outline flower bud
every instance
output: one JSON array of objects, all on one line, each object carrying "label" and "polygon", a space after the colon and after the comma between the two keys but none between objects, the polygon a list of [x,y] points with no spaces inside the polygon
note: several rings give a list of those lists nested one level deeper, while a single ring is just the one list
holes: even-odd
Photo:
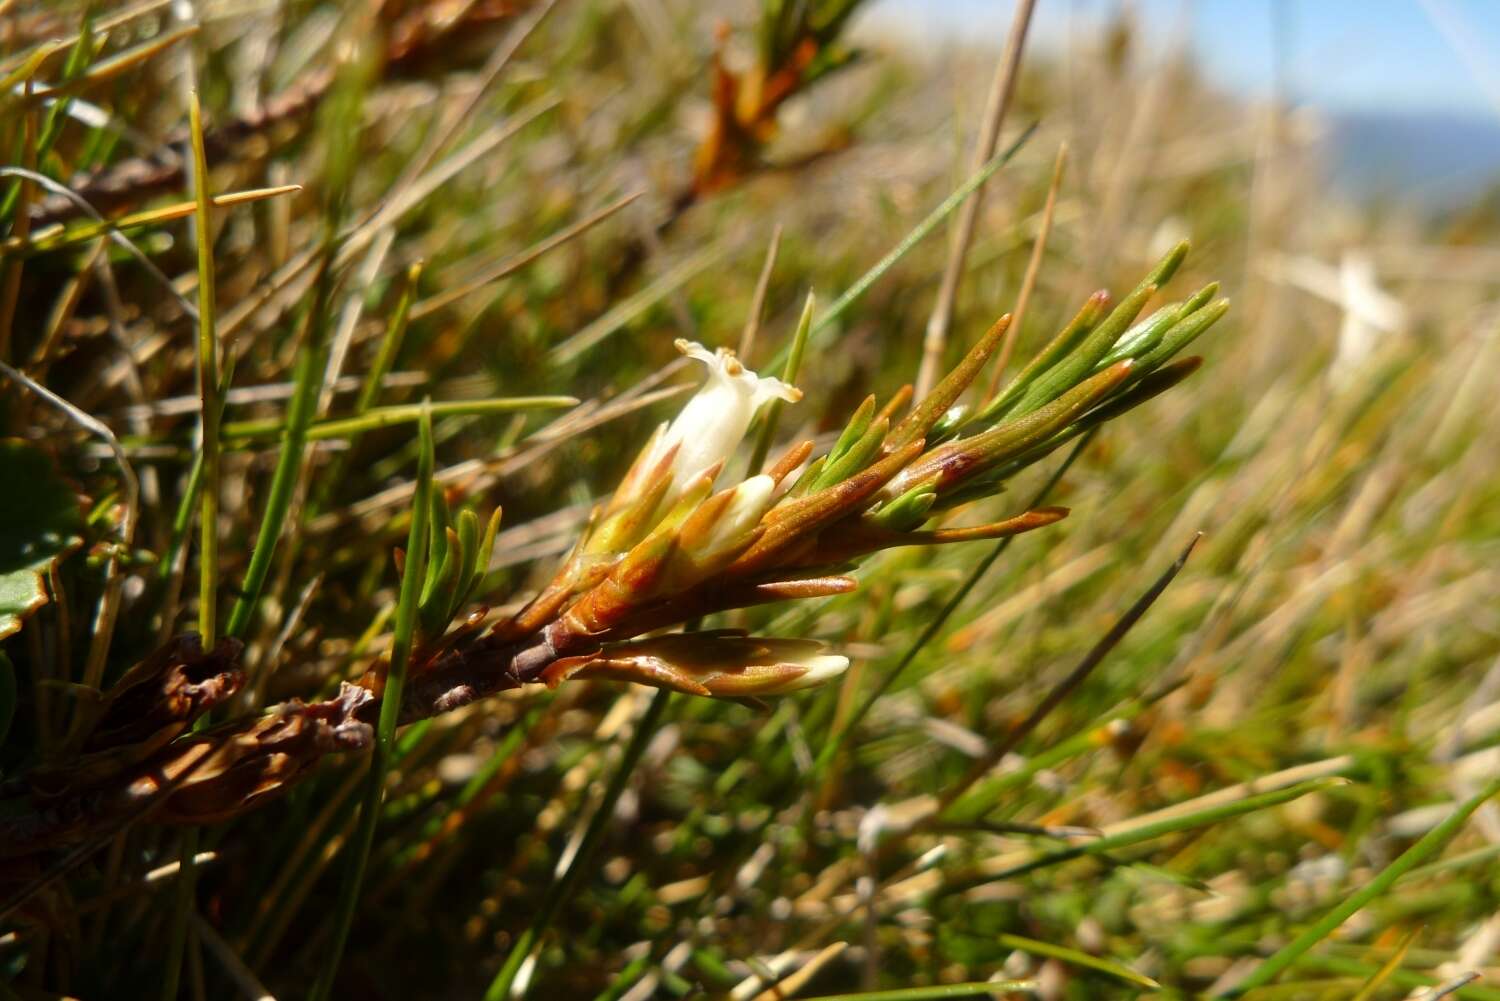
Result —
[{"label": "flower bud", "polygon": [[762,474],[750,478],[720,496],[725,498],[722,504],[711,507],[712,502],[705,502],[684,524],[680,542],[682,555],[701,567],[716,566],[737,555],[753,540],[757,528],[774,499],[777,484],[771,476]]},{"label": "flower bud", "polygon": [[702,696],[733,697],[782,695],[818,686],[842,674],[850,664],[847,657],[826,653],[820,643],[805,640],[760,638],[727,631],[667,635],[610,645],[596,657],[560,662],[547,670],[541,679],[553,687],[570,678],[592,677],[639,683]]},{"label": "flower bud", "polygon": [[807,671],[801,676],[783,685],[773,692],[767,691],[762,694],[783,694],[817,687],[843,674],[849,666],[850,662],[848,657],[836,654],[820,653],[800,660],[799,665]]}]

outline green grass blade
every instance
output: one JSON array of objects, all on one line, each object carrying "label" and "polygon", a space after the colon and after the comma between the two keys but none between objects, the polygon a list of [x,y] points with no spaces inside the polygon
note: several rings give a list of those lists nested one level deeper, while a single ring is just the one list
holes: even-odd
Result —
[{"label": "green grass blade", "polygon": [[[952,800],[939,814],[943,821],[957,824],[970,823],[983,817],[998,806],[1005,795],[1032,780],[1038,772],[1054,767],[1098,748],[1102,742],[1102,730],[1106,723],[1098,727],[1092,727],[1026,758],[1025,762],[1017,768],[989,774],[977,781],[964,780],[959,791],[950,790],[943,798]],[[1141,706],[1129,706],[1106,717],[1110,721],[1128,721],[1139,713]]]},{"label": "green grass blade", "polygon": [[1121,965],[1072,948],[1039,941],[1002,932],[996,939],[1004,947],[1059,960],[1068,964],[1094,970],[1149,989],[1159,989],[1160,985],[1153,979]]},{"label": "green grass blade", "polygon": [[[1038,124],[1034,123],[1025,129],[1010,147],[993,158],[959,187],[901,240],[898,244],[845,291],[814,324],[809,335],[809,344],[816,344],[862,295],[914,248],[929,236],[968,198],[1014,157],[1035,132]],[[767,368],[786,363],[790,350],[788,346],[783,348]]]},{"label": "green grass blade", "polygon": [[[783,369],[782,380],[790,385],[794,385],[798,376],[810,329],[815,302],[814,294],[809,293],[791,343],[790,352]],[[747,468],[753,474],[759,472],[764,465],[771,446],[785,401],[775,398],[767,405],[753,453]]]},{"label": "green grass blade", "polygon": [[[306,429],[305,440],[314,441],[355,437],[366,432],[418,421],[424,411],[423,403],[372,408],[361,415],[310,423]],[[426,405],[434,419],[455,416],[474,416],[516,412],[525,410],[571,407],[580,403],[576,397],[558,395],[554,396],[511,397],[439,402]],[[286,423],[276,419],[230,422],[223,426],[222,437],[230,442],[267,438],[290,432],[292,413]]]},{"label": "green grass blade", "polygon": [[673,267],[645,288],[626,298],[605,313],[552,348],[546,360],[553,365],[566,364],[632,322],[661,300],[702,272],[722,261],[729,251],[728,244],[720,243],[705,248]]},{"label": "green grass blade", "polygon": [[[978,781],[1034,731],[1048,715],[1081,685],[1145,614],[1180,572],[1203,534],[1197,532],[1174,562],[1116,622],[1099,640],[1072,671],[1050,689],[1047,695],[982,758],[964,781],[944,793],[941,801],[944,807],[951,805],[973,783]],[[964,819],[975,820],[977,816],[970,815]]]},{"label": "green grass blade", "polygon": [[434,462],[431,420],[424,418],[419,424],[421,444],[404,573],[401,580],[389,667],[382,699],[371,768],[366,780],[365,796],[355,834],[345,848],[346,865],[336,905],[334,941],[320,977],[310,996],[315,1001],[329,998],[356,913],[364,872],[369,858],[380,811],[386,774],[395,749],[395,736],[405,678],[417,622],[419,591],[423,580]]},{"label": "green grass blade", "polygon": [[[126,72],[142,65],[168,48],[197,34],[200,28],[194,23],[175,28],[126,51],[115,54],[75,73],[65,73],[65,80],[54,86],[37,88],[31,98],[34,102],[57,101],[52,107],[58,110],[62,99],[115,78]],[[89,33],[87,29],[78,37],[80,45],[88,38]]]},{"label": "green grass blade", "polygon": [[200,493],[199,628],[205,648],[211,648],[216,638],[216,604],[219,492],[220,488],[219,370],[217,337],[215,325],[215,273],[210,219],[206,154],[204,148],[200,105],[195,92],[190,105],[190,123],[193,151],[193,184],[196,201],[195,226],[199,288],[198,295],[198,365],[201,411],[202,488]]},{"label": "green grass blade", "polygon": [[1379,990],[1400,968],[1411,946],[1420,932],[1421,928],[1414,928],[1403,938],[1393,953],[1377,972],[1368,979],[1351,1001],[1372,1001]]},{"label": "green grass blade", "polygon": [[[410,265],[394,311],[388,320],[374,359],[365,375],[350,416],[360,418],[373,408],[384,380],[393,367],[400,352],[410,320],[412,306],[416,296],[425,264],[419,260]],[[309,517],[327,511],[355,450],[347,449],[336,453],[322,476],[318,477],[308,508]]]},{"label": "green grass blade", "polygon": [[[1304,956],[1299,965],[1312,966],[1331,973],[1371,978],[1380,972],[1374,965],[1350,958],[1327,955]],[[1442,981],[1426,973],[1398,968],[1389,975],[1388,983],[1404,990],[1430,989],[1438,987]],[[1449,995],[1461,1001],[1500,1001],[1500,989],[1477,985],[1466,985]]]},{"label": "green grass blade", "polygon": [[[75,80],[87,69],[95,54],[95,43],[100,40],[92,30],[92,11],[86,11],[83,26],[71,47],[61,73],[61,78],[64,82]],[[52,102],[48,109],[31,155],[31,165],[41,168],[66,119],[69,101],[64,99]],[[18,180],[9,187],[0,203],[0,219],[9,222],[13,220],[19,203],[23,181]],[[32,88],[27,95],[32,98],[48,88]]]},{"label": "green grass blade", "polygon": [[354,415],[362,415],[372,409],[383,380],[393,367],[404,342],[413,303],[415,299],[425,265],[420,260],[411,264],[406,274],[405,283],[394,311],[388,322],[371,366],[364,379],[354,407]]},{"label": "green grass blade", "polygon": [[51,40],[42,43],[25,56],[17,67],[0,77],[0,100],[10,100],[11,92],[35,75],[43,63],[59,50],[68,46],[68,42],[61,40]]},{"label": "green grass blade", "polygon": [[226,627],[226,635],[243,638],[262,593],[278,541],[283,534],[309,438],[309,428],[315,413],[326,364],[327,321],[330,310],[332,278],[326,260],[316,280],[316,288],[308,321],[308,335],[299,352],[294,383],[282,444],[255,542],[238,598],[232,608]]},{"label": "green grass blade", "polygon": [[597,847],[629,778],[661,720],[671,695],[669,690],[661,689],[655,695],[639,722],[600,803],[591,818],[583,838],[566,871],[550,883],[532,922],[516,940],[500,970],[484,995],[485,1001],[500,1001],[510,995],[521,965],[547,930],[560,907],[570,898]]},{"label": "green grass blade", "polygon": [[807,999],[807,1001],[938,1001],[942,999],[994,996],[1019,991],[1034,991],[1037,985],[1034,981],[1004,981],[978,982],[830,995],[824,995]]},{"label": "green grass blade", "polygon": [[1239,997],[1252,988],[1268,983],[1295,963],[1299,958],[1332,933],[1349,918],[1377,899],[1408,871],[1421,864],[1438,851],[1458,832],[1477,809],[1500,791],[1500,778],[1492,781],[1480,792],[1462,804],[1448,817],[1425,835],[1363,887],[1328,912],[1290,943],[1265,960],[1237,985],[1216,995],[1223,998]]},{"label": "green grass blade", "polygon": [[940,894],[947,895],[999,880],[1012,879],[1045,868],[1080,858],[1105,854],[1164,836],[1214,824],[1242,815],[1284,804],[1306,795],[1343,784],[1345,779],[1325,778],[1300,783],[1286,788],[1248,797],[1237,801],[1213,805],[1187,813],[1168,817],[1079,844],[1041,854],[1027,861],[970,878],[957,880],[943,887]]},{"label": "green grass blade", "polygon": [[[215,275],[209,207],[210,202],[200,103],[196,91],[190,96],[189,111],[193,159],[192,169],[198,273],[198,378],[199,382],[202,471],[199,516],[200,526],[198,627],[205,650],[215,644],[218,561],[218,521],[220,480],[219,401],[220,379],[215,318]],[[177,998],[192,914],[196,908],[196,859],[199,839],[196,827],[182,833],[174,909],[169,930],[167,959],[161,997],[173,1001]]]},{"label": "green grass blade", "polygon": [[[994,563],[1007,549],[1014,535],[999,540],[986,556],[978,563],[940,611],[930,619],[919,636],[904,653],[894,668],[884,674],[874,688],[823,746],[815,762],[815,774],[824,775],[842,746],[874,704],[909,667],[923,648],[940,632],[952,615]],[[1091,433],[1083,437],[1029,503],[1028,508],[1034,508],[1043,502],[1092,439]]]},{"label": "green grass blade", "polygon": [[652,958],[649,953],[638,957],[621,970],[604,990],[595,997],[594,1001],[617,1001],[644,973]]}]

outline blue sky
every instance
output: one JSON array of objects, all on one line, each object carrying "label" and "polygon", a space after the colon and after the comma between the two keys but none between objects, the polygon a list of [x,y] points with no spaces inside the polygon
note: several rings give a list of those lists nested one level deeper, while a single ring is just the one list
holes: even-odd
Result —
[{"label": "blue sky", "polygon": [[[1210,77],[1239,93],[1252,96],[1268,95],[1273,81],[1279,18],[1286,87],[1291,100],[1341,111],[1373,110],[1481,115],[1500,121],[1500,0],[1135,0],[1135,7],[1159,28],[1152,37],[1165,41],[1185,9],[1194,51]],[[1012,7],[1012,0],[876,0],[874,19],[896,18],[934,39],[1004,37]],[[1097,20],[1116,8],[1118,0],[1039,0],[1033,30],[1036,45],[1055,45],[1066,36],[1069,16]]]}]

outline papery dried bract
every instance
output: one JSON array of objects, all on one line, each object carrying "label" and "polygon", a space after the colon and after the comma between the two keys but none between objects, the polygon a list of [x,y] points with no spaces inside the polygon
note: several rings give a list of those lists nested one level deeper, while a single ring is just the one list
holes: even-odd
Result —
[{"label": "papery dried bract", "polygon": [[28,785],[36,794],[51,795],[103,780],[140,762],[186,731],[199,717],[232,698],[243,685],[245,675],[238,664],[243,645],[236,640],[224,639],[206,653],[196,632],[174,638],[130,670],[106,692],[90,723],[80,729],[69,747],[53,761],[44,763],[27,774]]},{"label": "papery dried bract", "polygon": [[373,743],[373,726],[361,717],[378,704],[367,690],[345,682],[334,700],[310,704],[295,701],[272,707],[267,714],[223,733],[210,733],[173,745],[174,757],[136,780],[131,791],[138,796],[152,795],[169,787],[156,819],[169,823],[210,823],[226,819],[268,797],[281,793],[301,774],[329,753],[367,750]]}]

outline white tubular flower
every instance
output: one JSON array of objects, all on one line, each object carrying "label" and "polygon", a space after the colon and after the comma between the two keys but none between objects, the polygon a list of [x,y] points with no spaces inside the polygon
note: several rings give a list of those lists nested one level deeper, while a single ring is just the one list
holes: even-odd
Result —
[{"label": "white tubular flower", "polygon": [[675,445],[678,450],[672,465],[673,484],[670,496],[674,497],[694,478],[716,464],[729,458],[743,439],[757,411],[772,399],[795,402],[801,398],[801,391],[774,377],[761,377],[741,364],[732,351],[722,348],[712,353],[699,344],[678,339],[676,346],[682,353],[705,364],[708,369],[708,379],[652,447],[652,457],[659,458]]}]

